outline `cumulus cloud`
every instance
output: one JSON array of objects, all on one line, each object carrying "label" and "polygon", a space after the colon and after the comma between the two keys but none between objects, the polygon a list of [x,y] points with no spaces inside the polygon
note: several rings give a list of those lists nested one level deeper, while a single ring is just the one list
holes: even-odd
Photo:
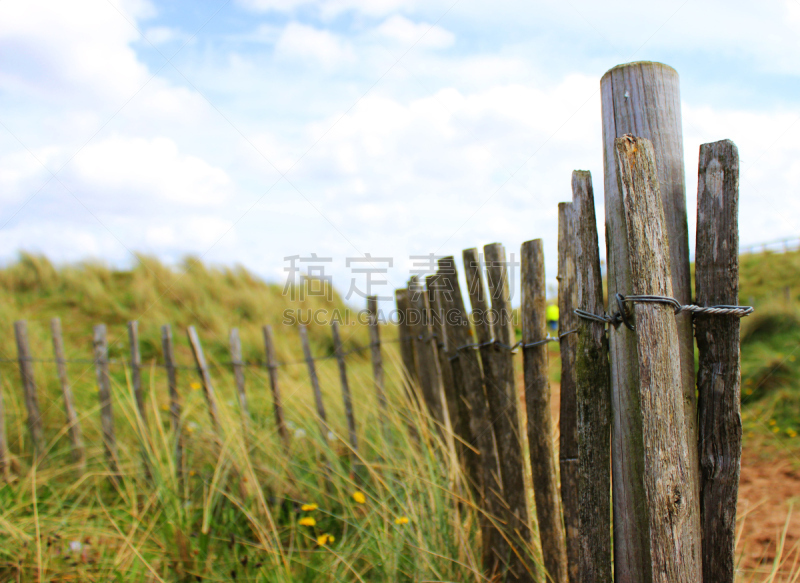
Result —
[{"label": "cumulus cloud", "polygon": [[354,60],[353,51],[345,41],[336,35],[325,30],[321,30],[295,22],[286,25],[275,46],[275,53],[281,58],[292,60],[296,59],[314,61],[326,67],[333,67]]},{"label": "cumulus cloud", "polygon": [[400,15],[395,14],[384,21],[377,29],[378,33],[394,41],[400,42],[408,48],[413,45],[432,48],[446,48],[452,46],[455,41],[455,35],[440,26],[426,23],[416,23]]}]

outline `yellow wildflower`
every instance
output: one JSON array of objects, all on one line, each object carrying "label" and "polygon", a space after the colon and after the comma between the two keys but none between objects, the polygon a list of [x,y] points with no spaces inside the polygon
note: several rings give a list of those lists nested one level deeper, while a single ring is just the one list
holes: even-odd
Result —
[{"label": "yellow wildflower", "polygon": [[333,543],[335,541],[335,537],[332,535],[327,534],[323,534],[317,537],[317,543],[319,546],[323,546],[329,543]]},{"label": "yellow wildflower", "polygon": [[776,425],[776,421],[774,419],[770,419],[769,421],[769,425],[771,426],[775,426]]},{"label": "yellow wildflower", "polygon": [[196,475],[196,471],[194,470],[190,470],[189,474],[190,476],[194,476]]},{"label": "yellow wildflower", "polygon": [[402,516],[400,517],[395,518],[395,524],[400,525],[409,524],[409,520],[407,516]]},{"label": "yellow wildflower", "polygon": [[780,432],[780,428],[776,426],[777,427],[773,427],[772,432],[777,434],[778,433]]},{"label": "yellow wildflower", "polygon": [[166,412],[169,412],[170,410],[169,405],[165,404],[161,406],[161,409]]},{"label": "yellow wildflower", "polygon": [[303,526],[315,526],[316,522],[314,518],[312,517],[302,517],[299,521],[298,523]]},{"label": "yellow wildflower", "polygon": [[796,431],[794,429],[790,429],[786,431],[788,435],[793,438],[797,436],[798,435]]},{"label": "yellow wildflower", "polygon": [[318,505],[316,503],[312,503],[310,504],[305,504],[301,506],[301,510],[305,512],[309,512],[318,509]]},{"label": "yellow wildflower", "polygon": [[352,494],[354,501],[360,504],[364,504],[366,502],[366,498],[364,494],[359,491],[357,491]]},{"label": "yellow wildflower", "polygon": [[193,390],[200,390],[202,387],[202,385],[198,382],[195,381],[190,383],[190,388]]}]

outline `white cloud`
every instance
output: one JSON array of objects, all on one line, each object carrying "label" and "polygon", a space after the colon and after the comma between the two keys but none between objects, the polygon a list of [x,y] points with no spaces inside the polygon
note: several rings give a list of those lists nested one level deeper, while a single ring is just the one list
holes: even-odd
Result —
[{"label": "white cloud", "polygon": [[329,68],[354,60],[354,55],[352,49],[343,39],[327,31],[318,29],[295,22],[288,24],[277,41],[275,48],[276,55],[280,58],[291,60],[295,59],[315,61]]},{"label": "white cloud", "polygon": [[378,33],[394,41],[400,42],[407,47],[416,46],[434,48],[446,48],[452,46],[455,41],[455,34],[439,26],[421,22],[416,23],[400,15],[395,14],[384,21],[377,29]]}]

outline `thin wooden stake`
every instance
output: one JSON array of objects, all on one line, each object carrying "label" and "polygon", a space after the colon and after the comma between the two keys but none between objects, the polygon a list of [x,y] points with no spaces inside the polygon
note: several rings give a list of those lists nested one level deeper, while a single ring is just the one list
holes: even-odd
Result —
[{"label": "thin wooden stake", "polygon": [[[577,493],[579,500],[579,575],[569,580],[584,583],[612,583],[611,550],[611,484],[610,451],[611,409],[610,370],[607,338],[604,324],[582,318],[574,318],[574,325],[579,333],[570,335],[576,339],[577,347],[573,362],[577,416],[577,455],[579,462]],[[574,288],[577,292],[576,307],[594,314],[604,314],[604,305],[595,208],[591,177],[589,171],[576,171],[572,173],[573,209],[572,221],[576,272]],[[562,400],[564,376],[562,371]],[[562,493],[564,473],[562,464]]]},{"label": "thin wooden stake", "polygon": [[[601,98],[603,125],[605,194],[608,272],[608,313],[617,311],[615,293],[631,294],[630,270],[627,246],[625,217],[616,168],[614,139],[629,133],[649,139],[653,143],[669,242],[670,272],[675,297],[683,304],[691,303],[691,292],[680,91],[678,74],[674,69],[661,63],[637,62],[613,67],[601,79]],[[648,538],[647,518],[639,509],[645,507],[644,487],[642,483],[643,458],[635,334],[622,325],[609,331],[614,419],[612,446],[613,492],[614,506],[614,570],[616,583],[649,583],[651,566]],[[692,325],[690,313],[682,313],[677,316],[684,413],[686,428],[685,439],[690,457],[690,477],[697,497],[700,473],[696,450],[698,439]]]},{"label": "thin wooden stake", "polygon": [[[415,362],[413,340],[412,333],[409,324],[409,312],[410,308],[408,290],[406,289],[396,289],[395,294],[398,316],[398,337],[404,370],[405,384],[409,387],[414,387],[418,385],[418,378],[417,367]],[[411,395],[415,394],[412,390]]]},{"label": "thin wooden stake", "polygon": [[5,414],[2,391],[2,379],[0,376],[0,475],[5,482],[8,482],[10,478],[10,460],[7,445],[5,421]]},{"label": "thin wooden stake", "polygon": [[287,452],[290,445],[290,437],[285,423],[280,391],[278,382],[277,363],[272,335],[272,327],[266,324],[263,329],[267,366],[269,375],[271,392],[273,399],[274,412],[277,430]]},{"label": "thin wooden stake", "polygon": [[338,365],[341,385],[344,408],[347,421],[349,441],[352,450],[351,457],[352,465],[355,471],[357,464],[358,441],[357,436],[356,425],[350,389],[347,376],[346,364],[344,352],[341,340],[338,321],[333,320],[331,324],[335,353]]},{"label": "thin wooden stake", "polygon": [[230,333],[230,351],[234,375],[241,415],[246,428],[248,426],[250,417],[245,390],[245,386],[244,365],[242,357],[242,351],[238,328],[233,328]]},{"label": "thin wooden stake", "polygon": [[385,442],[387,446],[391,444],[391,433],[388,426],[388,406],[385,392],[383,362],[381,351],[380,330],[378,320],[377,296],[368,296],[367,301],[367,309],[369,320],[369,325],[371,358],[376,395],[379,406],[380,421]]},{"label": "thin wooden stake", "polygon": [[459,374],[454,377],[455,382],[463,382],[463,388],[459,392],[466,396],[470,413],[470,430],[480,453],[481,477],[479,502],[482,508],[481,525],[483,546],[482,559],[485,575],[491,579],[504,569],[503,563],[508,551],[508,546],[495,522],[504,514],[502,495],[502,486],[499,473],[494,431],[490,418],[479,359],[473,347],[474,341],[458,280],[454,257],[444,257],[438,261],[438,274],[442,283],[443,304],[448,315],[445,321],[448,338],[453,341],[455,361],[459,364]]},{"label": "thin wooden stake", "polygon": [[179,488],[182,489],[184,476],[183,465],[183,445],[181,415],[182,415],[181,406],[177,385],[177,373],[174,354],[173,340],[170,325],[165,325],[161,327],[162,347],[167,375],[170,404],[170,414],[171,426],[175,441],[175,465],[176,475],[180,484]]},{"label": "thin wooden stake", "polygon": [[[685,583],[701,581],[701,563],[699,533],[699,504],[695,495],[691,463],[687,445],[683,402],[678,329],[673,306],[662,303],[635,303],[634,307],[638,357],[644,452],[644,481],[648,507],[653,583]],[[644,138],[626,136],[615,140],[619,182],[625,213],[633,294],[674,297],[670,269],[669,244],[652,143]]]},{"label": "thin wooden stake", "polygon": [[527,491],[524,471],[523,444],[524,436],[520,424],[518,407],[519,395],[515,381],[513,356],[510,347],[516,343],[509,279],[509,267],[504,246],[498,242],[484,246],[484,253],[488,285],[492,308],[491,315],[487,314],[487,323],[491,322],[495,342],[490,347],[491,374],[486,386],[487,396],[494,425],[507,515],[506,519],[516,550],[510,557],[507,581],[534,581],[537,569],[528,556],[532,535],[527,506]]},{"label": "thin wooden stake", "polygon": [[100,403],[103,441],[106,456],[112,476],[112,482],[117,483],[119,474],[118,459],[118,452],[115,434],[112,405],[111,389],[108,362],[108,351],[106,327],[104,324],[99,324],[94,327],[93,341],[94,345],[94,356]]},{"label": "thin wooden stake", "polygon": [[522,339],[525,345],[539,343],[538,345],[523,348],[527,428],[536,507],[544,566],[549,579],[556,583],[565,583],[567,579],[567,562],[556,473],[556,457],[553,440],[553,424],[550,405],[551,398],[548,376],[548,352],[546,338],[546,295],[543,245],[541,239],[523,243],[521,252],[522,324]]},{"label": "thin wooden stake", "polygon": [[148,426],[146,402],[141,380],[141,355],[139,342],[138,325],[138,321],[128,321],[128,330],[131,359],[131,381],[138,412],[144,429],[146,430]]},{"label": "thin wooden stake", "polygon": [[55,360],[65,409],[66,421],[71,446],[72,460],[79,466],[81,473],[85,468],[85,453],[80,425],[75,408],[67,372],[60,318],[51,319],[51,329]]},{"label": "thin wooden stake", "polygon": [[189,326],[187,330],[187,334],[196,364],[198,374],[201,380],[202,386],[206,400],[213,429],[215,433],[219,433],[220,428],[219,423],[217,406],[215,392],[211,380],[210,374],[205,360],[201,344],[194,326]]},{"label": "thin wooden stake", "polygon": [[323,443],[327,443],[328,439],[329,429],[327,423],[327,417],[324,405],[320,386],[308,337],[307,328],[303,325],[299,325],[299,330],[304,356],[308,370],[310,380],[314,394],[316,408],[317,412],[319,428]]},{"label": "thin wooden stake", "polygon": [[40,410],[37,395],[33,364],[28,342],[27,329],[27,322],[19,319],[14,325],[20,373],[22,381],[26,408],[28,413],[28,425],[36,455],[44,452],[44,435]]},{"label": "thin wooden stake", "polygon": [[579,473],[575,362],[575,353],[577,342],[577,335],[569,332],[577,329],[577,319],[573,311],[577,306],[577,294],[575,264],[575,239],[576,235],[573,219],[572,203],[558,203],[558,303],[559,313],[558,326],[561,363],[559,431],[560,435],[559,454],[562,504],[563,508],[569,580],[577,583],[581,556],[578,484]]},{"label": "thin wooden stake", "polygon": [[[700,442],[699,451],[702,473],[700,507],[703,538],[703,577],[706,582],[733,583],[735,574],[735,525],[741,457],[742,427],[740,404],[740,384],[739,319],[733,316],[705,315],[697,314],[695,318],[695,332],[699,351],[698,390]],[[738,305],[739,278],[738,195],[739,167],[738,148],[729,140],[701,145],[698,184],[697,238],[695,271],[698,306]]]},{"label": "thin wooden stake", "polygon": [[415,275],[409,283],[408,292],[410,309],[408,313],[410,318],[409,325],[409,330],[413,338],[413,345],[420,387],[424,399],[431,416],[440,427],[446,427],[444,410],[442,377],[439,364],[436,345],[429,316],[430,312],[427,293]]}]

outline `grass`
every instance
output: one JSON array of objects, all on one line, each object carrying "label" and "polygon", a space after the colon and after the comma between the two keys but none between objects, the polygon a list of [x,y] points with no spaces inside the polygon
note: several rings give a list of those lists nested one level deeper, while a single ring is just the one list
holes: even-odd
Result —
[{"label": "grass", "polygon": [[[324,309],[354,315],[335,293],[292,301],[279,286],[264,284],[243,269],[212,269],[191,258],[173,270],[146,256],[133,270],[116,270],[93,263],[57,267],[39,256],[23,255],[0,274],[0,380],[12,466],[11,479],[0,486],[0,581],[425,581],[481,581],[477,507],[432,420],[404,402],[396,344],[384,344],[391,444],[383,440],[368,351],[348,355],[348,370],[359,430],[359,458],[346,445],[346,426],[335,360],[317,362],[333,440],[320,435],[306,371],[301,363],[279,368],[279,380],[292,436],[290,450],[285,450],[276,434],[266,369],[249,365],[246,376],[250,420],[245,425],[238,410],[228,348],[229,328],[239,327],[246,362],[264,361],[260,326],[273,324],[279,361],[295,362],[302,352],[295,329],[281,324],[284,309]],[[800,290],[800,254],[768,254],[742,257],[741,303],[754,302],[757,312],[742,322],[742,385],[745,444],[800,452],[796,433],[800,433],[800,310],[791,290]],[[102,446],[95,373],[92,363],[72,363],[68,369],[87,449],[86,471],[72,463],[54,364],[36,362],[35,371],[47,439],[46,456],[32,458],[12,330],[13,320],[27,319],[32,353],[37,358],[52,357],[49,319],[61,317],[68,358],[91,360],[93,324],[108,324],[114,413],[121,471],[116,483],[110,477]],[[183,413],[184,465],[181,481],[175,467],[175,436],[170,427],[165,373],[155,362],[161,360],[160,325],[173,325]],[[222,421],[220,433],[213,434],[185,335],[185,326],[196,325],[209,361]],[[131,397],[126,321],[139,319],[149,424],[145,429]],[[312,323],[308,328],[315,356],[330,356],[333,351],[329,327]],[[345,328],[345,350],[368,346],[367,329],[358,324]],[[773,292],[768,277],[777,273],[791,287]],[[536,564],[541,564],[538,541],[528,551]],[[385,326],[383,339],[395,338],[396,330]],[[142,450],[146,450],[150,479],[144,470]],[[418,438],[408,433],[409,423],[419,428]],[[552,360],[553,381],[557,381],[557,360]]]}]

